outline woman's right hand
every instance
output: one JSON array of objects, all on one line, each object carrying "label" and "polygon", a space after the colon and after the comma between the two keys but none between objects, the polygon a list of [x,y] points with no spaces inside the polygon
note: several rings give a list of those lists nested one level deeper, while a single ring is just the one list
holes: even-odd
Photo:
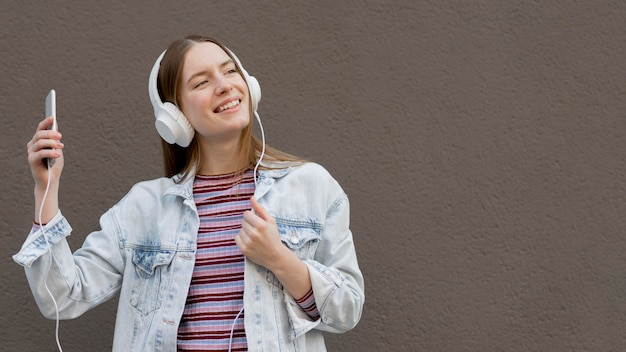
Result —
[{"label": "woman's right hand", "polygon": [[[64,160],[62,150],[64,146],[61,142],[62,135],[57,131],[47,129],[53,124],[53,118],[50,116],[39,123],[36,131],[31,140],[27,143],[28,161],[35,184],[35,198],[36,202],[35,219],[39,223],[39,211],[42,200],[48,184],[48,176],[50,176],[49,194],[47,196],[46,201],[41,218],[43,223],[48,222],[56,213],[58,209],[58,195],[59,181],[64,164]],[[50,168],[50,175],[48,175],[48,165],[47,158],[52,158],[56,159],[54,163]]]}]

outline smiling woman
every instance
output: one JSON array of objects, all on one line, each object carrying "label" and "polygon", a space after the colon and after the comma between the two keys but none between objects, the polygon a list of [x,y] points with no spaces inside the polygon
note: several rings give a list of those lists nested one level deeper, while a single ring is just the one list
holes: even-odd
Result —
[{"label": "smiling woman", "polygon": [[[155,110],[156,126],[163,139],[165,177],[137,183],[127,195],[101,217],[101,229],[88,235],[82,247],[72,254],[66,240],[72,229],[58,207],[58,191],[63,161],[61,134],[47,130],[51,119],[42,121],[29,145],[29,163],[35,179],[36,204],[45,204],[35,215],[43,224],[35,224],[21,250],[13,259],[25,266],[28,280],[41,311],[47,316],[76,317],[119,294],[119,301],[113,351],[279,351],[326,351],[323,332],[341,333],[353,328],[360,319],[364,302],[364,286],[349,225],[349,201],[342,188],[321,165],[307,162],[268,146],[252,134],[252,115],[261,121],[257,112],[261,89],[255,78],[247,73],[235,55],[218,41],[205,37],[191,36],[172,43],[156,61],[149,79],[149,94]],[[48,169],[41,160],[56,156],[61,160]],[[49,188],[51,202],[43,202],[44,190]],[[47,188],[44,182],[49,176],[51,186]],[[44,148],[58,145],[58,151]],[[42,247],[48,240],[51,244],[49,248]]]},{"label": "smiling woman", "polygon": [[242,169],[246,166],[247,160],[240,160],[238,164],[232,165],[232,160],[238,160],[241,132],[250,124],[251,110],[250,97],[245,80],[236,67],[235,63],[225,51],[219,45],[209,42],[203,42],[190,47],[186,54],[181,76],[180,91],[177,95],[180,108],[196,132],[196,141],[200,144],[204,159],[203,168],[199,172],[205,174],[221,174]]}]

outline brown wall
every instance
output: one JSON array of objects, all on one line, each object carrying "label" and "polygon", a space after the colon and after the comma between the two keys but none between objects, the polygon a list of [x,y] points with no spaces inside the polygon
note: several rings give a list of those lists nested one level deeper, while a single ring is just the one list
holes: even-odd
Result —
[{"label": "brown wall", "polygon": [[[626,347],[626,185],[624,153],[626,145],[626,4],[622,1],[371,1],[186,1],[182,2],[126,1],[90,1],[29,2],[3,0],[0,4],[0,83],[2,119],[0,245],[2,271],[0,349],[8,351],[51,351],[54,344],[54,323],[40,317],[21,269],[9,257],[18,250],[29,229],[33,214],[32,182],[26,160],[26,145],[43,113],[43,100],[49,88],[57,89],[59,123],[64,135],[66,161],[61,192],[62,209],[75,228],[70,244],[76,249],[89,231],[96,229],[99,215],[116,202],[136,181],[161,175],[160,147],[147,94],[147,76],[154,59],[172,39],[191,33],[209,34],[227,42],[261,83],[263,94],[260,109],[270,144],[322,163],[336,176],[351,197],[353,230],[366,282],[366,305],[361,323],[353,332],[328,338],[331,351],[619,351]],[[107,303],[77,320],[61,322],[61,340],[65,351],[110,350],[116,302]]]}]

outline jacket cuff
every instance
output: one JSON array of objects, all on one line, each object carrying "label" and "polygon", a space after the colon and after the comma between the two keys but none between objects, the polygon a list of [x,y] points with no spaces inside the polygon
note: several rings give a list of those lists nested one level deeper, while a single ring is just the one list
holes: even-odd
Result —
[{"label": "jacket cuff", "polygon": [[44,254],[55,244],[59,242],[66,237],[70,235],[72,228],[59,210],[55,216],[44,226],[34,224],[20,251],[13,256],[13,260],[17,263],[25,267],[30,267],[34,261]]}]

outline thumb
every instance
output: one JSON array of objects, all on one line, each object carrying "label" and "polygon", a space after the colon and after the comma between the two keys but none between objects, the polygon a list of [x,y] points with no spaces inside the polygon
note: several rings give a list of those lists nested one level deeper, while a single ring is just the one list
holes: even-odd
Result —
[{"label": "thumb", "polygon": [[258,202],[254,196],[252,196],[251,199],[251,203],[253,211],[261,218],[266,221],[273,218],[269,212],[261,205]]}]

